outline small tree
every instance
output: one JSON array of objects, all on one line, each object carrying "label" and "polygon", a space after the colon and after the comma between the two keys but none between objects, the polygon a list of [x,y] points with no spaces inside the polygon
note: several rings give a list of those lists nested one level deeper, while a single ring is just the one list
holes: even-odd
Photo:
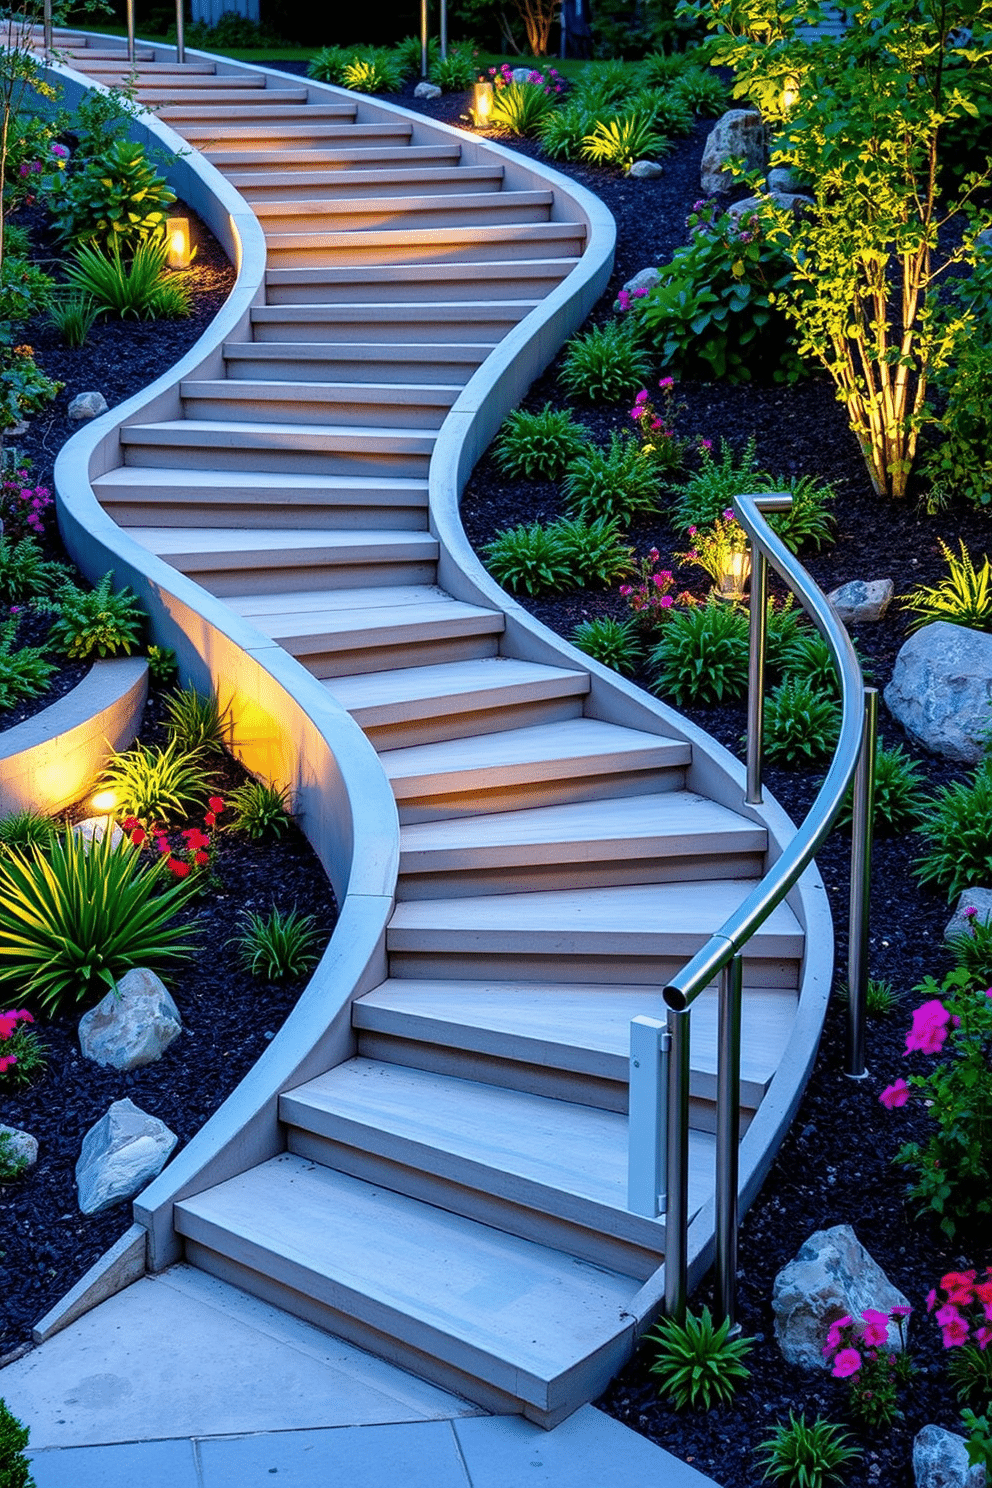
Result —
[{"label": "small tree", "polygon": [[551,28],[559,8],[559,0],[513,0],[514,5],[524,22],[528,46],[533,56],[540,57],[547,55]]},{"label": "small tree", "polygon": [[[950,316],[936,314],[936,287],[954,263],[974,263],[975,223],[969,210],[976,191],[989,175],[970,175],[944,197],[940,153],[942,136],[953,121],[978,113],[970,93],[992,70],[992,0],[860,0],[848,10],[849,26],[838,39],[807,41],[800,30],[819,20],[819,0],[710,0],[695,8],[723,35],[714,60],[736,68],[735,94],[752,98],[779,132],[771,159],[811,182],[816,205],[798,218],[766,201],[760,213],[793,262],[792,284],[780,293],[779,303],[799,328],[801,353],[817,358],[830,374],[860,444],[875,493],[904,497],[925,416],[928,379],[948,362],[959,327]],[[951,224],[964,215],[964,233]]]}]

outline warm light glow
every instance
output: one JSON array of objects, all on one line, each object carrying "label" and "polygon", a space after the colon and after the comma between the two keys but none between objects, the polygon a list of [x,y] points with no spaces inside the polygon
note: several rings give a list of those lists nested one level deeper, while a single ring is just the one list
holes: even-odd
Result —
[{"label": "warm light glow", "polygon": [[488,123],[493,104],[494,94],[493,86],[491,82],[480,80],[474,84],[471,111],[476,127],[485,127]]},{"label": "warm light glow", "polygon": [[799,99],[799,89],[798,80],[794,75],[785,79],[781,96],[781,107],[786,110],[791,109]]},{"label": "warm light glow", "polygon": [[118,803],[117,793],[109,789],[97,793],[91,799],[91,806],[99,813],[112,814]]},{"label": "warm light glow", "polygon": [[744,598],[745,586],[751,571],[751,560],[750,553],[747,549],[730,552],[725,555],[723,565],[716,576],[716,591],[719,597],[730,602],[739,602]]},{"label": "warm light glow", "polygon": [[168,248],[167,264],[170,269],[187,269],[191,261],[189,224],[188,218],[168,218],[166,225]]}]

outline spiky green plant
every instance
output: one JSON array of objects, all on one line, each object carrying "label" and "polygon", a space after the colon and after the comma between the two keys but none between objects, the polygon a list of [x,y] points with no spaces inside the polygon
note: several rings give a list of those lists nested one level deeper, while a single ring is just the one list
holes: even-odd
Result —
[{"label": "spiky green plant", "polygon": [[0,849],[17,849],[35,845],[46,847],[52,843],[58,834],[58,828],[52,818],[42,813],[29,809],[24,809],[13,813],[8,817],[0,819]]},{"label": "spiky green plant", "polygon": [[771,692],[767,700],[764,719],[764,752],[767,759],[790,768],[799,768],[817,764],[827,759],[836,747],[840,726],[840,710],[833,698],[818,691],[805,678],[786,679]]},{"label": "spiky green plant", "polygon": [[514,410],[505,419],[494,447],[496,463],[504,474],[514,478],[556,480],[564,473],[569,461],[582,452],[590,439],[589,430],[575,420],[567,409],[555,409],[549,401],[540,411]]},{"label": "spiky green plant", "polygon": [[231,723],[231,705],[222,708],[215,692],[203,694],[191,686],[175,693],[165,700],[165,723],[169,738],[181,753],[224,754]]},{"label": "spiky green plant", "polygon": [[211,772],[205,769],[200,755],[187,753],[174,738],[165,747],[137,744],[133,749],[111,755],[101,777],[101,787],[113,790],[117,797],[117,809],[122,816],[133,816],[144,822],[163,822],[176,817],[185,817],[190,811],[203,805],[214,778]]},{"label": "spiky green plant", "polygon": [[602,326],[596,326],[572,339],[566,347],[560,377],[561,385],[572,395],[592,403],[600,401],[617,402],[634,395],[644,386],[651,373],[651,359],[636,339],[635,329],[630,323],[612,321]]},{"label": "spiky green plant", "polygon": [[661,639],[650,654],[649,662],[657,671],[655,690],[671,698],[680,706],[691,704],[712,705],[741,698],[746,694],[748,674],[748,626],[746,617],[735,607],[711,597],[706,604],[671,609],[661,631]]},{"label": "spiky green plant", "polygon": [[985,759],[970,781],[953,782],[939,789],[923,809],[919,830],[926,847],[913,869],[920,881],[945,891],[950,902],[965,888],[989,882],[992,875],[992,761]]},{"label": "spiky green plant", "polygon": [[228,804],[234,813],[231,823],[232,830],[242,831],[253,840],[259,840],[267,835],[280,836],[292,822],[289,811],[289,787],[280,787],[258,780],[253,779],[231,792],[228,797]]},{"label": "spiky green plant", "polygon": [[992,631],[992,571],[988,557],[984,556],[980,567],[976,568],[963,539],[959,539],[960,558],[956,557],[942,540],[937,542],[948,565],[948,575],[937,586],[920,586],[901,598],[902,607],[910,612],[909,628],[914,630],[936,621],[943,621],[985,631]]},{"label": "spiky green plant", "polygon": [[94,654],[103,657],[115,655],[122,650],[127,656],[138,645],[146,617],[131,590],[126,587],[117,592],[113,591],[113,573],[108,571],[93,590],[83,590],[72,584],[64,584],[58,595],[58,610],[49,637],[49,643],[72,660],[85,660]]},{"label": "spiky green plant", "polygon": [[669,142],[656,126],[652,113],[643,111],[597,122],[591,133],[583,139],[582,158],[599,165],[613,165],[627,171],[637,159],[656,159],[670,148]]},{"label": "spiky green plant", "polygon": [[184,281],[166,270],[168,247],[163,238],[149,238],[139,244],[130,258],[123,258],[120,245],[115,242],[107,254],[87,244],[78,248],[66,270],[66,280],[79,295],[89,301],[96,313],[121,318],[171,319],[187,316],[192,308],[191,294]]},{"label": "spiky green plant", "polygon": [[243,961],[252,975],[272,981],[303,975],[314,967],[319,959],[320,934],[314,916],[300,914],[295,907],[285,913],[274,907],[267,916],[255,913],[244,913],[241,917],[244,927],[234,942]]},{"label": "spiky green plant", "polygon": [[626,525],[636,516],[656,512],[658,500],[658,475],[653,463],[644,457],[639,445],[628,436],[613,431],[608,449],[592,446],[570,463],[561,488],[562,497],[569,513],[590,522],[602,517]]},{"label": "spiky green plant", "polygon": [[577,648],[603,665],[609,667],[622,675],[630,676],[635,672],[641,656],[635,621],[631,618],[619,621],[609,616],[602,616],[583,621],[574,627],[570,639]]},{"label": "spiky green plant", "polygon": [[536,134],[540,126],[553,107],[552,97],[547,94],[541,86],[531,83],[518,84],[514,83],[496,90],[490,115],[491,126],[502,128],[517,136],[528,137]]},{"label": "spiky green plant", "polygon": [[832,1485],[844,1485],[844,1471],[860,1459],[860,1449],[848,1444],[851,1439],[842,1429],[818,1416],[808,1425],[803,1411],[797,1418],[790,1409],[788,1423],[778,1423],[757,1449],[755,1455],[758,1467],[763,1469],[763,1481],[785,1484],[785,1488],[828,1488]]},{"label": "spiky green plant", "polygon": [[658,1376],[660,1394],[672,1399],[677,1409],[709,1409],[713,1403],[727,1404],[731,1401],[739,1385],[750,1377],[750,1370],[744,1362],[754,1342],[744,1337],[730,1338],[730,1319],[715,1327],[709,1308],[704,1306],[699,1318],[687,1311],[684,1323],[666,1317],[645,1337],[648,1343],[656,1346],[656,1355],[649,1372]]}]

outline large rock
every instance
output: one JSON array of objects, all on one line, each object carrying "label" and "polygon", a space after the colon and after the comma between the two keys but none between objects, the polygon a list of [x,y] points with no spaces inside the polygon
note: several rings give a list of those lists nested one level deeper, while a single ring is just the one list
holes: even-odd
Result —
[{"label": "large rock", "polygon": [[109,991],[98,1005],[83,1015],[78,1028],[80,1047],[84,1056],[105,1067],[128,1070],[156,1061],[180,1034],[182,1025],[179,1012],[171,996],[157,975],[147,968],[134,968],[121,978],[116,989]]},{"label": "large rock", "polygon": [[[809,1370],[829,1367],[822,1352],[831,1324],[847,1314],[856,1320],[867,1307],[889,1314],[895,1306],[908,1306],[907,1299],[893,1286],[858,1240],[850,1226],[842,1225],[815,1232],[800,1249],[795,1259],[779,1272],[774,1282],[772,1301],[776,1339],[787,1362]],[[898,1326],[890,1322],[888,1348],[893,1352],[901,1347]]]},{"label": "large rock", "polygon": [[777,208],[788,211],[795,217],[800,216],[805,209],[815,205],[811,197],[797,193],[788,193],[771,190],[764,196],[752,196],[730,204],[726,211],[736,222],[758,212],[759,208],[766,202]]},{"label": "large rock", "polygon": [[762,117],[757,111],[744,109],[731,109],[718,119],[706,141],[701,168],[701,186],[706,195],[714,195],[728,190],[734,183],[733,178],[726,168],[730,159],[742,159],[747,170],[764,169],[766,162],[766,134]]},{"label": "large rock", "polygon": [[73,421],[85,421],[97,417],[107,411],[108,407],[106,399],[100,391],[88,391],[77,395],[71,402],[68,409],[68,418]]},{"label": "large rock", "polygon": [[658,179],[665,173],[662,166],[656,162],[645,159],[634,161],[629,170],[629,176],[635,179]]},{"label": "large rock", "polygon": [[803,191],[807,184],[805,180],[789,167],[772,167],[767,174],[767,184],[770,191],[774,192],[793,193]]},{"label": "large rock", "polygon": [[523,66],[512,69],[512,74],[513,82],[518,85],[526,85],[530,80],[532,69]]},{"label": "large rock", "polygon": [[124,833],[110,815],[99,815],[83,819],[73,826],[72,834],[82,840],[85,852],[89,852],[90,844],[102,842],[109,828],[112,847],[116,849],[124,839]]},{"label": "large rock", "polygon": [[830,592],[827,596],[844,625],[848,627],[880,621],[887,612],[894,595],[894,585],[891,578],[871,581],[853,580]]},{"label": "large rock", "polygon": [[944,936],[946,942],[971,932],[972,925],[977,922],[987,927],[992,921],[992,889],[985,887],[971,887],[961,891],[954,914],[946,926]]},{"label": "large rock", "polygon": [[18,1164],[23,1163],[23,1171],[35,1165],[38,1154],[38,1141],[33,1135],[23,1130],[0,1123],[0,1137],[6,1137],[5,1156],[7,1160]]},{"label": "large rock", "polygon": [[662,282],[662,274],[657,268],[650,266],[641,270],[623,285],[623,289],[630,294],[640,291],[649,291]]},{"label": "large rock", "polygon": [[421,81],[416,86],[414,90],[414,97],[419,99],[430,100],[435,100],[443,95],[441,87],[428,81]]},{"label": "large rock", "polygon": [[79,1207],[84,1214],[98,1213],[124,1199],[133,1197],[162,1170],[178,1139],[160,1119],[150,1116],[126,1098],[112,1104],[105,1115],[86,1133],[75,1169]]},{"label": "large rock", "polygon": [[941,621],[923,627],[906,641],[897,656],[891,681],[884,691],[884,700],[890,711],[912,740],[933,754],[968,764],[976,764],[985,755],[984,740],[990,721],[989,705],[992,700],[992,635]]},{"label": "large rock", "polygon": [[916,1488],[984,1488],[986,1477],[985,1468],[981,1464],[969,1465],[965,1439],[936,1425],[930,1424],[923,1427],[914,1440],[912,1461]]}]

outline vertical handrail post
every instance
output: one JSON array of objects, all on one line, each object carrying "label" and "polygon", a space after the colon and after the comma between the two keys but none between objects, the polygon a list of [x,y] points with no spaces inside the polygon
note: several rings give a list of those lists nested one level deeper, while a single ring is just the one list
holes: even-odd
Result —
[{"label": "vertical handrail post", "polygon": [[185,60],[184,27],[184,0],[176,0],[176,59],[178,64],[183,64]]},{"label": "vertical handrail post", "polygon": [[53,27],[52,0],[44,0],[43,15],[43,43],[46,62],[50,59],[53,47]]},{"label": "vertical handrail post", "polygon": [[715,1212],[716,1278],[715,1300],[717,1319],[726,1318],[733,1328],[736,1322],[736,1281],[737,1259],[740,1120],[741,1021],[742,1011],[743,959],[737,953],[723,969],[720,976],[717,1051],[716,1165]]},{"label": "vertical handrail post", "polygon": [[670,1041],[666,1022],[645,1016],[636,1016],[631,1023],[628,1121],[629,1129],[628,1160],[628,1209],[653,1219],[666,1208],[667,1100],[668,1061]]},{"label": "vertical handrail post", "polygon": [[428,57],[428,0],[421,0],[420,13],[421,57],[421,77],[426,80],[429,68]]},{"label": "vertical handrail post", "polygon": [[846,1038],[845,1072],[848,1077],[858,1079],[866,1078],[865,1047],[866,1000],[867,994],[871,858],[876,759],[878,700],[877,689],[867,686],[864,690],[864,720],[860,755],[853,785],[852,830],[848,960],[848,1016]]},{"label": "vertical handrail post", "polygon": [[126,11],[127,45],[127,55],[129,63],[133,66],[135,58],[135,7],[134,0],[127,0]]},{"label": "vertical handrail post", "polygon": [[763,552],[752,544],[752,562],[749,637],[746,788],[745,804],[757,806],[763,804],[762,783],[762,759],[767,613],[767,561]]},{"label": "vertical handrail post", "polygon": [[687,1301],[688,1164],[688,1136],[690,1057],[690,1014],[668,1010],[668,1031],[671,1039],[668,1079],[668,1129],[666,1186],[667,1194],[665,1240],[665,1315],[680,1322],[684,1321]]},{"label": "vertical handrail post", "polygon": [[440,0],[439,23],[439,36],[440,56],[441,60],[446,60],[448,53],[448,33],[447,0]]}]

